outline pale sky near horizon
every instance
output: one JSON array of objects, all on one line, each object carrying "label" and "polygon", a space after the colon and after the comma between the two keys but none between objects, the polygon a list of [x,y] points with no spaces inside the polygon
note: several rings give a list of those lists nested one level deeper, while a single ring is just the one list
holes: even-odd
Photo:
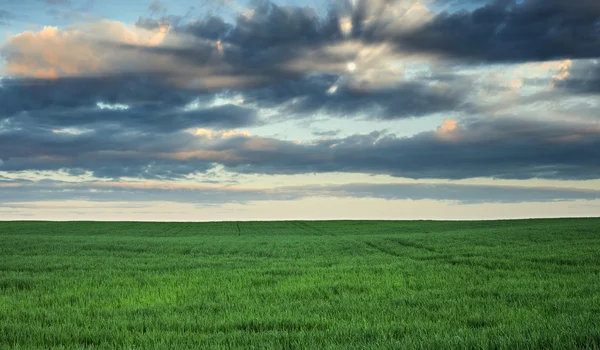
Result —
[{"label": "pale sky near horizon", "polygon": [[316,219],[479,219],[600,216],[600,2],[556,0],[313,0],[107,1],[81,0],[3,0],[0,9],[0,220],[104,220],[179,221]]}]

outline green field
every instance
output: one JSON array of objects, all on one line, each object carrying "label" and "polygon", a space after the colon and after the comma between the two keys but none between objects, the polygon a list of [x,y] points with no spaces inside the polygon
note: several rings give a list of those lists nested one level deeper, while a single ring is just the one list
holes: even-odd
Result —
[{"label": "green field", "polygon": [[0,349],[79,348],[182,349],[186,348],[327,349],[397,348],[587,349],[600,349],[600,219],[557,219],[551,220],[495,221],[482,222],[384,221],[179,223],[91,222],[0,222]]}]

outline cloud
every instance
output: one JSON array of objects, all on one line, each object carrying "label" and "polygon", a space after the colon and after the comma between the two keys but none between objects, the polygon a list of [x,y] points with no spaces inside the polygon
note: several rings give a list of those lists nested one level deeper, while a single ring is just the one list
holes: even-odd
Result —
[{"label": "cloud", "polygon": [[[0,50],[5,65],[0,90],[0,168],[7,171],[64,169],[69,172],[91,171],[98,177],[117,178],[176,179],[220,165],[241,173],[276,174],[302,174],[314,172],[357,172],[419,178],[463,179],[473,177],[579,179],[597,178],[599,133],[597,123],[532,119],[539,102],[598,92],[598,61],[581,59],[600,56],[598,28],[599,5],[591,1],[542,0],[469,2],[461,11],[436,13],[420,1],[357,0],[336,2],[325,15],[307,7],[282,6],[261,0],[238,12],[233,22],[215,15],[196,18],[168,14],[162,3],[155,0],[149,9],[156,18],[141,18],[133,25],[103,20],[26,32],[11,36]],[[294,118],[313,118],[324,115],[386,122],[433,115],[447,120],[437,128],[408,137],[398,137],[389,133],[365,131],[357,135],[328,134],[308,142],[285,141],[233,131]],[[513,77],[487,77],[475,63],[523,62],[524,75]],[[533,90],[526,79],[539,79]],[[510,119],[499,115],[512,107]],[[269,119],[260,112],[270,110]]]},{"label": "cloud", "polygon": [[[117,22],[101,21],[65,28],[46,27],[38,32],[26,32],[13,36],[1,51],[7,62],[5,70],[16,78],[4,80],[0,98],[3,103],[0,112],[9,117],[26,112],[29,118],[57,129],[95,123],[104,118],[107,123],[115,122],[114,118],[122,118],[122,126],[133,120],[143,129],[144,115],[150,128],[158,123],[167,131],[191,127],[237,128],[259,123],[254,109],[278,107],[281,115],[306,117],[318,112],[350,116],[362,115],[372,119],[394,119],[425,116],[429,114],[463,109],[470,84],[464,80],[442,81],[431,75],[424,81],[402,79],[402,73],[389,65],[393,57],[386,46],[366,46],[356,42],[330,46],[301,53],[298,49],[278,48],[267,55],[261,48],[243,48],[244,40],[239,40],[240,45],[222,42],[192,41],[165,24],[148,29],[126,26]],[[175,109],[196,100],[210,101],[214,92],[229,94],[241,94],[245,102],[243,106],[224,106],[184,113]],[[99,102],[131,106],[126,112],[97,111],[95,107]],[[74,114],[86,113],[88,118],[73,118]],[[348,72],[348,58],[356,68]]]},{"label": "cloud", "polygon": [[[430,81],[406,81],[375,89],[362,87],[360,83],[355,85],[347,84],[341,84],[336,75],[314,75],[300,79],[290,79],[262,88],[257,88],[244,92],[244,99],[247,104],[255,104],[263,108],[278,108],[283,115],[309,115],[319,112],[346,117],[359,115],[369,119],[385,119],[389,120],[413,117],[419,117],[441,112],[446,112],[468,108],[466,99],[470,82],[457,80],[451,83],[431,79]],[[337,87],[332,91],[331,86]]]},{"label": "cloud", "polygon": [[194,146],[197,139],[187,130],[199,128],[209,128],[213,130],[228,130],[262,123],[254,109],[238,105],[237,101],[217,100],[213,94],[206,95],[170,89],[158,78],[150,76],[109,76],[94,78],[65,78],[54,80],[29,79],[3,80],[0,90],[0,157],[3,161],[2,169],[8,170],[41,169],[89,169],[104,177],[176,177],[210,168],[207,162],[165,159],[158,155],[163,152],[172,152]]},{"label": "cloud", "polygon": [[341,130],[337,129],[335,130],[316,131],[315,130],[312,134],[316,136],[322,137],[326,137],[327,138],[336,136],[340,134]]},{"label": "cloud", "polygon": [[[458,125],[450,131],[455,134],[450,138],[441,136],[439,131],[426,132],[407,138],[401,138],[376,132],[364,135],[355,135],[343,138],[331,138],[310,143],[277,142],[273,140],[236,139],[217,147],[222,151],[227,150],[228,159],[219,162],[233,171],[252,173],[287,174],[340,171],[384,174],[414,178],[440,178],[457,179],[479,177],[491,177],[509,179],[547,178],[552,179],[589,179],[598,178],[598,170],[596,146],[600,140],[600,126],[596,124],[574,124],[559,122],[535,122],[523,120],[501,118],[503,119],[476,120]],[[258,149],[250,146],[258,141],[267,143],[271,147]]]},{"label": "cloud", "polygon": [[[38,32],[26,32],[13,36],[0,52],[6,61],[5,70],[8,75],[52,79],[74,77],[153,75],[175,90],[208,93],[230,89],[240,91],[258,106],[280,105],[286,114],[310,114],[316,112],[369,115],[374,119],[396,119],[469,109],[473,106],[464,100],[475,91],[472,80],[448,74],[449,67],[443,72],[435,72],[432,67],[440,61],[435,55],[475,61],[535,61],[570,55],[560,53],[538,57],[527,52],[545,52],[534,43],[565,50],[554,42],[561,34],[560,26],[575,26],[575,19],[582,18],[581,26],[585,28],[596,8],[592,5],[552,0],[543,3],[536,0],[514,3],[510,1],[493,1],[473,10],[436,14],[419,1],[359,0],[355,4],[339,2],[324,16],[307,7],[283,6],[264,1],[255,3],[250,12],[242,11],[232,24],[215,15],[198,18],[165,14],[158,18],[140,18],[133,27],[105,20],[62,28],[47,27]],[[407,75],[404,69],[412,64],[429,65],[429,74]],[[584,36],[586,53],[593,55],[596,39]],[[522,80],[513,80],[506,85],[514,91],[522,87]],[[569,67],[562,67],[554,78],[565,79]],[[538,27],[529,28],[525,19],[540,19]],[[559,30],[544,44],[546,30]],[[558,24],[550,29],[545,26],[554,18]],[[159,1],[150,6],[155,10],[164,7]],[[531,35],[516,35],[521,30]],[[447,35],[465,36],[457,39]],[[576,41],[571,48],[579,47]]]},{"label": "cloud", "polygon": [[0,157],[5,171],[70,169],[92,171],[96,177],[130,177],[176,179],[220,165],[233,172],[260,174],[297,174],[339,172],[382,174],[419,179],[427,178],[458,179],[485,177],[508,179],[597,179],[600,173],[597,162],[600,142],[600,126],[596,123],[571,123],[502,118],[490,118],[454,124],[448,121],[437,130],[402,138],[379,132],[303,142],[284,141],[240,133],[193,133],[182,131],[156,133],[110,126],[80,133],[11,128],[0,131]]},{"label": "cloud", "polygon": [[10,12],[5,10],[0,9],[0,25],[6,25],[8,24],[7,21],[13,19],[14,19],[14,15]]},{"label": "cloud", "polygon": [[133,53],[115,49],[114,45],[102,44],[106,42],[117,42],[125,44],[142,44],[151,46],[160,43],[164,37],[164,33],[161,29],[150,31],[134,27],[129,28],[119,22],[103,21],[73,26],[62,29],[46,25],[42,30],[36,32],[28,31],[9,37],[7,44],[0,48],[0,54],[6,62],[4,69],[6,76],[54,79],[61,77],[92,76],[115,73],[120,74],[142,70],[149,70],[154,62],[145,60],[136,60],[137,56]]},{"label": "cloud", "polygon": [[363,82],[370,80],[373,85],[391,76],[397,68],[391,65],[395,54],[385,45],[349,41],[340,33],[338,13],[332,12],[325,18],[321,18],[313,8],[282,6],[263,1],[257,2],[251,12],[239,15],[232,24],[217,16],[194,19],[171,15],[158,18],[140,18],[133,27],[105,20],[83,25],[74,25],[61,30],[50,26],[39,32],[27,32],[13,36],[1,53],[7,61],[7,73],[11,75],[46,77],[83,76],[151,71],[163,73],[168,80],[180,87],[203,89],[236,88],[268,84],[292,77],[298,78],[310,72],[342,74],[346,72],[350,60],[357,68],[352,76]]},{"label": "cloud", "polygon": [[[209,127],[219,129],[230,129],[258,124],[260,121],[254,109],[235,104],[235,102],[214,105],[215,95],[205,95],[172,89],[160,80],[159,76],[126,76],[87,78],[65,78],[54,80],[29,79],[3,80],[4,87],[0,89],[0,116],[15,129],[44,130],[71,128],[93,129],[100,128],[119,128],[130,131],[159,133],[177,131],[194,127]],[[111,106],[122,106],[117,108]]]},{"label": "cloud", "polygon": [[[166,7],[158,0],[150,5],[150,12],[164,14],[158,18],[141,18],[131,27],[114,22],[100,21],[94,24],[74,26],[59,31],[48,28],[39,33],[23,33],[9,39],[8,48],[4,49],[9,74],[34,75],[45,77],[83,75],[109,71],[113,74],[124,71],[160,71],[181,86],[209,89],[236,88],[268,84],[312,72],[343,74],[350,63],[358,68],[350,76],[363,81],[368,77],[376,84],[393,74],[389,61],[410,57],[414,59],[433,59],[435,55],[463,60],[497,62],[508,61],[543,61],[555,59],[600,57],[600,39],[598,25],[600,18],[600,6],[594,1],[575,2],[566,0],[496,0],[470,10],[436,13],[427,8],[426,2],[414,0],[359,0],[335,2],[325,17],[312,8],[279,5],[266,1],[255,2],[252,7],[242,11],[232,24],[215,15],[197,18],[186,16],[166,15]],[[370,64],[354,61],[379,50]],[[54,47],[52,56],[45,48]],[[369,72],[374,67],[379,67],[379,72]]]},{"label": "cloud", "polygon": [[161,14],[165,15],[168,10],[165,4],[164,4],[159,0],[153,0],[151,4],[149,5],[148,10],[149,11],[151,15]]},{"label": "cloud", "polygon": [[471,10],[464,10],[453,13],[445,12],[438,14],[431,20],[407,33],[395,34],[387,36],[370,35],[373,40],[397,40],[400,50],[410,50],[435,53],[446,57],[470,61],[505,62],[542,61],[567,58],[600,58],[600,37],[599,33],[600,3],[596,1],[546,0],[496,0]]},{"label": "cloud", "polygon": [[312,187],[299,187],[297,189],[313,195],[332,196],[337,196],[357,198],[378,198],[390,200],[432,200],[455,201],[465,204],[498,203],[544,202],[575,200],[595,200],[600,198],[600,191],[594,190],[584,190],[565,188],[510,186],[492,186],[445,184],[348,184],[344,185],[328,185]]},{"label": "cloud", "polygon": [[565,69],[559,77],[561,79],[555,79],[554,84],[555,86],[577,94],[591,94],[595,95],[600,94],[600,60],[580,60],[582,61],[577,61]]},{"label": "cloud", "polygon": [[130,202],[146,202],[158,201],[217,205],[229,203],[248,203],[258,201],[280,201],[319,197],[354,198],[375,198],[389,200],[434,200],[458,202],[462,204],[547,202],[600,199],[600,191],[565,188],[541,187],[465,185],[453,184],[374,184],[354,183],[342,185],[279,187],[270,189],[235,187],[226,187],[155,182],[87,182],[81,183],[47,182],[43,183],[0,183],[3,194],[3,206],[12,206],[30,202],[62,201],[67,200],[81,200],[99,202],[115,202],[122,201],[125,195]]}]

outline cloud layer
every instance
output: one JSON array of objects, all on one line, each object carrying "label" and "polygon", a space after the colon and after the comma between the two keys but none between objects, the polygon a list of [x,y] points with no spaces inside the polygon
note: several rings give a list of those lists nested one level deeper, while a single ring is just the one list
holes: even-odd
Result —
[{"label": "cloud layer", "polygon": [[[329,2],[326,11],[259,0],[246,9],[233,1],[221,2],[235,16],[213,13],[196,16],[172,13],[158,0],[132,24],[104,19],[80,21],[62,27],[44,26],[10,36],[0,48],[3,63],[0,81],[0,171],[62,171],[73,175],[90,172],[97,178],[108,179],[115,185],[105,192],[94,183],[57,193],[56,185],[0,182],[3,198],[24,198],[47,189],[54,200],[88,195],[97,200],[114,200],[133,190],[141,201],[156,198],[185,201],[199,195],[215,201],[302,198],[310,193],[375,198],[455,200],[464,202],[540,200],[597,199],[597,192],[539,189],[534,190],[469,187],[378,186],[359,184],[322,188],[288,188],[277,191],[193,189],[152,189],[124,188],[124,178],[171,182],[218,167],[234,173],[264,175],[330,173],[380,174],[416,179],[469,179],[473,178],[583,180],[600,179],[600,102],[600,2],[593,0],[492,0],[488,1],[344,0]],[[289,137],[275,137],[272,130],[292,125]],[[15,14],[0,9],[0,24],[8,23]],[[310,129],[318,122],[330,129]],[[58,6],[69,1],[44,1]]]},{"label": "cloud layer", "polygon": [[158,131],[145,129],[149,125],[135,127],[137,119],[128,120],[129,114],[124,114],[121,123],[103,125],[89,131],[48,129],[39,129],[33,134],[30,127],[9,123],[0,134],[0,157],[3,161],[2,171],[74,169],[78,171],[92,171],[96,176],[114,178],[129,176],[145,178],[178,178],[219,165],[240,173],[277,174],[304,174],[316,172],[358,172],[416,178],[436,178],[459,179],[481,177],[512,179],[546,178],[551,179],[596,179],[600,173],[600,147],[600,123],[545,123],[503,118],[471,121],[460,124],[450,120],[434,131],[421,133],[411,137],[400,137],[379,132],[359,134],[341,138],[328,138],[301,143],[235,133],[223,134],[194,133],[186,131]]},{"label": "cloud layer", "polygon": [[268,200],[273,201],[282,201],[321,197],[373,198],[389,200],[433,200],[457,202],[463,204],[500,203],[545,202],[584,200],[600,200],[600,191],[566,188],[523,187],[515,186],[493,186],[446,184],[381,184],[353,183],[342,185],[305,186],[281,187],[268,189],[235,187],[221,187],[201,185],[181,185],[156,182],[133,183],[123,182],[85,182],[81,183],[47,182],[42,184],[28,183],[4,183],[0,181],[0,188],[4,194],[3,203],[8,207],[31,201],[51,201],[72,200],[105,202],[122,201],[125,195],[130,202],[159,201],[216,205],[228,203],[245,203]]}]

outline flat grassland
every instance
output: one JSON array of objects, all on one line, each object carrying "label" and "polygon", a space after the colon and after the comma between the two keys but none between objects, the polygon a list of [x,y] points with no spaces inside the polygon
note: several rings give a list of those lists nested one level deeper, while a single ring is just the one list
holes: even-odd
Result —
[{"label": "flat grassland", "polygon": [[0,222],[0,348],[21,349],[56,348],[121,348],[140,349],[231,348],[281,349],[300,348],[329,349],[387,348],[600,349],[600,219],[555,219],[474,222],[382,221],[176,223],[96,222]]}]

